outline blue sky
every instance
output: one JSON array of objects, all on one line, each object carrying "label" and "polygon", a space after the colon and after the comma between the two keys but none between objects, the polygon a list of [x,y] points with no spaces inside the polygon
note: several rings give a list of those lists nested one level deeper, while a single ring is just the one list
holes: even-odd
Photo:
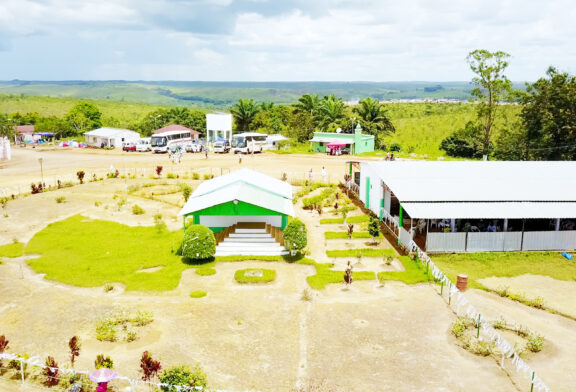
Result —
[{"label": "blue sky", "polygon": [[436,81],[469,80],[472,76],[464,59],[468,52],[475,49],[502,50],[512,54],[507,74],[514,81],[532,81],[542,76],[550,65],[572,73],[576,72],[576,7],[568,0],[485,0],[479,1],[415,0],[57,0],[0,0],[0,80],[68,80],[85,79],[251,81],[414,81],[419,80]]}]

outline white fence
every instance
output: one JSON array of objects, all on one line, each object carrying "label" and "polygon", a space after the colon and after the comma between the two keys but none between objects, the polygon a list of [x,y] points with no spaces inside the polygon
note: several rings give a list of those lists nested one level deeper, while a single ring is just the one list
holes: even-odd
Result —
[{"label": "white fence", "polygon": [[536,231],[532,232],[489,232],[449,233],[428,233],[426,244],[426,248],[428,252],[479,252],[502,251],[524,251],[547,250],[571,250],[576,249],[576,231]]},{"label": "white fence", "polygon": [[466,252],[466,233],[428,233],[427,238],[426,244],[426,248],[428,252]]},{"label": "white fence", "polygon": [[401,226],[399,229],[399,237],[400,243],[405,244],[409,244],[412,240],[412,234],[403,228]]}]

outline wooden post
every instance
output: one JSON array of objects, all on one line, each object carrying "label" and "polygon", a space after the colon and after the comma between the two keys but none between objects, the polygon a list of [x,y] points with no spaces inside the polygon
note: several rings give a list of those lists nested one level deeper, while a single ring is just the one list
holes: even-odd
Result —
[{"label": "wooden post", "polygon": [[477,328],[477,338],[479,338],[480,332],[481,318],[481,314],[478,315]]},{"label": "wooden post", "polygon": [[21,380],[23,384],[25,380],[24,375],[24,369],[23,364],[24,360],[22,357],[20,360],[20,364]]},{"label": "wooden post", "polygon": [[533,370],[531,380],[531,392],[533,392],[534,387],[534,383],[535,373]]}]

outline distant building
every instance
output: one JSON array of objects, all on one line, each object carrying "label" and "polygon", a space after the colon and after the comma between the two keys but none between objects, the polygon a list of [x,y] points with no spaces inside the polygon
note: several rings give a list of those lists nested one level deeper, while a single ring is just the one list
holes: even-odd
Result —
[{"label": "distant building", "polygon": [[20,125],[16,127],[17,134],[15,136],[15,143],[27,143],[25,142],[31,143],[35,140],[34,139],[33,135],[35,131],[34,125]]},{"label": "distant building", "polygon": [[374,151],[374,136],[365,134],[363,134],[359,123],[354,133],[324,132],[314,132],[314,136],[311,140],[313,152],[322,152],[329,153],[331,148],[328,144],[335,145],[343,145],[349,154],[359,154]]},{"label": "distant building", "polygon": [[104,127],[84,133],[85,141],[88,146],[99,147],[106,147],[121,148],[124,143],[137,143],[140,138],[140,133],[130,130]]},{"label": "distant building", "polygon": [[289,140],[288,138],[280,134],[271,134],[267,136],[266,141],[266,149],[271,150],[278,150],[279,148],[279,143],[280,141]]},{"label": "distant building", "polygon": [[226,139],[230,144],[232,137],[232,125],[233,119],[232,114],[228,113],[214,113],[206,115],[206,128],[207,132],[206,136],[207,142],[213,142],[219,139]]},{"label": "distant building", "polygon": [[172,131],[189,131],[191,135],[192,140],[197,140],[201,136],[201,132],[197,131],[181,125],[177,124],[172,124],[156,130],[152,132],[155,134],[162,133]]}]

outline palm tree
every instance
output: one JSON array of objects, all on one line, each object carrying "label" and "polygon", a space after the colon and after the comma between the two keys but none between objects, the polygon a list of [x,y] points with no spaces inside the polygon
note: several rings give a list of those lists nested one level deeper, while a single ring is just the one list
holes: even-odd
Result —
[{"label": "palm tree", "polygon": [[275,105],[275,103],[273,102],[264,102],[260,103],[260,109],[264,111],[273,109]]},{"label": "palm tree", "polygon": [[378,99],[370,98],[371,97],[360,100],[359,104],[354,110],[359,116],[362,127],[366,132],[375,136],[377,144],[379,144],[379,139],[385,136],[395,132],[395,128],[390,119],[384,105],[380,103]]},{"label": "palm tree", "polygon": [[255,116],[260,109],[253,99],[239,99],[238,103],[230,110],[235,120],[238,132],[247,132]]},{"label": "palm tree", "polygon": [[294,105],[296,112],[305,112],[315,116],[319,105],[319,99],[318,95],[314,94],[306,94],[299,98],[298,103]]},{"label": "palm tree", "polygon": [[343,119],[345,116],[344,110],[345,106],[342,98],[338,98],[333,95],[325,96],[319,103],[318,108],[317,119],[318,123],[322,128],[326,129],[333,125],[337,125],[339,121]]}]

